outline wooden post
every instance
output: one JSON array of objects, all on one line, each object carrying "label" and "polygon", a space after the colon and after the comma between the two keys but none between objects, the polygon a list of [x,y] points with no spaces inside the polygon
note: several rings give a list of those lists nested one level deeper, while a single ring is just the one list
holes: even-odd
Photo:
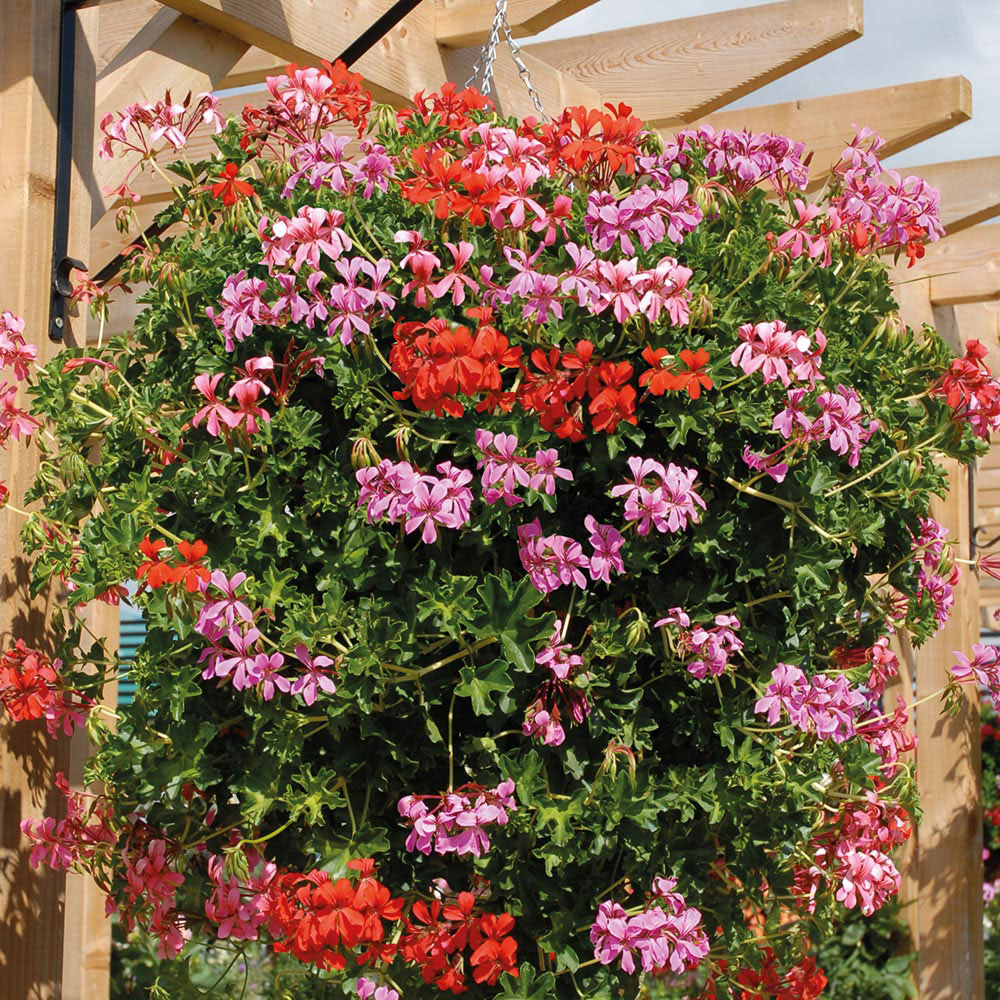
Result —
[{"label": "wooden post", "polygon": [[[0,130],[5,151],[0,160],[0,214],[5,228],[0,259],[0,310],[10,310],[26,319],[26,338],[37,345],[40,359],[50,358],[56,349],[47,339],[55,178],[60,0],[9,0],[0,17]],[[13,725],[6,719],[0,721],[0,993],[12,1000],[48,1000],[61,995],[63,947],[63,875],[46,870],[33,871],[19,825],[21,820],[59,812],[62,797],[52,781],[56,770],[67,770],[69,742],[49,740],[43,722]],[[0,514],[0,640],[5,646],[19,636],[29,644],[44,644],[51,594],[35,600],[28,595],[29,570],[17,539],[24,519],[6,508]],[[0,456],[0,481],[9,486],[11,503],[20,506],[38,463],[35,451],[13,442]]]},{"label": "wooden post", "polygon": [[[982,913],[982,830],[978,691],[974,685],[964,685],[958,715],[943,716],[938,698],[917,707],[917,772],[923,812],[916,848],[919,883],[919,935],[918,984],[920,1000],[982,1000],[984,995]],[[978,587],[972,570],[966,567],[955,590],[955,604],[951,621],[917,652],[917,700],[933,694],[947,683],[955,649],[968,652],[978,639]],[[933,501],[930,515],[944,525],[957,543],[956,555],[967,559],[970,549],[969,476],[967,467],[948,459],[951,488],[947,498]]]}]

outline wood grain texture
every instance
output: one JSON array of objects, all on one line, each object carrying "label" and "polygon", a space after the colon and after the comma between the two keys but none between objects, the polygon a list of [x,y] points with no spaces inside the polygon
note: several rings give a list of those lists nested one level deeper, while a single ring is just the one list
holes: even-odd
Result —
[{"label": "wood grain texture", "polygon": [[974,226],[927,246],[924,257],[912,268],[912,273],[924,275],[930,279],[930,297],[937,306],[982,302],[1000,299],[1000,224]]},{"label": "wood grain texture", "polygon": [[855,39],[863,34],[862,0],[785,0],[741,9],[621,29],[527,46],[525,50],[601,91],[607,100],[627,102],[640,117],[657,126],[677,125],[698,118]]},{"label": "wood grain texture", "polygon": [[903,176],[914,175],[924,178],[941,192],[941,219],[948,234],[959,232],[1000,215],[1000,156],[994,156],[907,167],[892,167]]},{"label": "wood grain texture", "polygon": [[[195,94],[210,91],[218,85],[247,50],[246,42],[165,8],[156,14],[105,68],[98,80],[96,96],[96,125],[106,113],[118,111],[133,101],[160,101],[168,89],[176,100],[182,100],[189,91]],[[92,196],[92,223],[96,223],[116,199],[104,193],[121,185],[135,160],[135,154],[95,160]]]},{"label": "wood grain texture", "polygon": [[[495,4],[487,0],[436,0],[436,37],[440,44],[455,48],[484,44],[489,35],[495,12]],[[508,17],[511,33],[515,38],[528,37],[539,33],[568,17],[594,4],[597,0],[509,0]]]},{"label": "wood grain texture", "polygon": [[855,134],[854,124],[871,126],[887,141],[880,155],[889,156],[968,120],[972,113],[970,84],[964,77],[956,76],[824,97],[714,113],[698,120],[698,124],[707,123],[717,128],[744,129],[782,134],[803,142],[814,153],[810,171],[810,187],[815,188],[822,184],[829,172],[839,159],[842,150]]},{"label": "wood grain texture", "polygon": [[[943,715],[939,699],[933,698],[917,708],[917,776],[923,815],[918,831],[919,929],[918,987],[921,1000],[982,1000],[984,994],[982,952],[982,821],[979,784],[980,752],[978,693],[974,685],[964,685],[959,712],[954,716]],[[955,649],[968,651],[978,639],[978,592],[974,574],[965,571],[955,590],[956,601],[951,621],[917,651],[917,700],[934,694],[948,682]],[[970,536],[967,467],[949,459],[946,463],[951,489],[946,499],[932,498],[930,514],[948,529],[950,537],[957,541],[958,554],[967,558]]]},{"label": "wood grain texture", "polygon": [[99,5],[103,14],[100,20],[99,33],[95,56],[96,69],[99,74],[163,6],[156,0],[104,0]]},{"label": "wood grain texture", "polygon": [[[0,304],[26,320],[25,339],[37,345],[39,361],[46,362],[57,350],[47,337],[56,149],[55,107],[57,102],[60,0],[19,0],[5,5],[0,20],[0,132],[3,136],[4,155],[0,161],[0,216],[5,224],[0,260]],[[11,724],[7,716],[0,721],[0,995],[13,1000],[57,1000],[62,984],[64,875],[46,869],[34,871],[29,864],[30,849],[18,826],[23,819],[60,814],[62,796],[54,786],[54,773],[68,766],[68,740],[50,741],[43,722]],[[29,564],[18,541],[23,518],[7,508],[0,512],[0,640],[5,648],[17,638],[44,648],[51,633],[47,626],[53,593],[33,600],[29,594]],[[22,444],[0,452],[0,480],[10,488],[11,503],[23,507],[25,490],[37,469],[37,450]]]}]

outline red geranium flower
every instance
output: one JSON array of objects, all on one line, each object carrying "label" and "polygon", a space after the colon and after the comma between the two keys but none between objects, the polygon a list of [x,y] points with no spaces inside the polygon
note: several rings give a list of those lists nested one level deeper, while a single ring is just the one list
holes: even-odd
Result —
[{"label": "red geranium flower", "polygon": [[211,195],[216,198],[221,197],[224,206],[233,206],[241,197],[254,195],[254,190],[251,184],[238,178],[239,167],[231,162],[225,164],[221,176],[211,188]]}]

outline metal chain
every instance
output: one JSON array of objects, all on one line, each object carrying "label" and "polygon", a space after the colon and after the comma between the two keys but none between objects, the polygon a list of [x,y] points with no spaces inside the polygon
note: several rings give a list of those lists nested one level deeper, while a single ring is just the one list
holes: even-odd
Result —
[{"label": "metal chain", "polygon": [[495,58],[501,30],[506,20],[507,0],[496,0],[496,9],[489,36],[474,65],[471,74],[463,86],[467,88],[478,82],[479,91],[485,94],[489,91],[492,81]]},{"label": "metal chain", "polygon": [[472,73],[464,86],[468,87],[480,80],[479,90],[485,94],[489,93],[493,79],[493,71],[500,34],[502,31],[521,80],[527,90],[533,105],[543,121],[549,121],[540,97],[532,82],[529,70],[522,57],[522,51],[512,35],[507,15],[507,0],[497,0],[495,14],[488,39],[473,67]]}]

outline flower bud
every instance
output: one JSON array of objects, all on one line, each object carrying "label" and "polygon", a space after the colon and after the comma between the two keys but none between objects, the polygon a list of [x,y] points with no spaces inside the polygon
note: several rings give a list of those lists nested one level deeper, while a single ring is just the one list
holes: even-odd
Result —
[{"label": "flower bud", "polygon": [[351,463],[354,470],[377,464],[379,457],[370,438],[364,435],[353,438],[351,452]]},{"label": "flower bud", "polygon": [[899,348],[905,343],[907,336],[907,328],[899,313],[894,311],[886,315],[878,324],[875,331],[875,336],[880,339],[884,339],[887,345],[892,348]]},{"label": "flower bud", "polygon": [[696,295],[692,299],[690,306],[690,311],[693,324],[697,326],[706,326],[710,324],[714,315],[714,308],[707,285],[703,285]]},{"label": "flower bud", "polygon": [[371,131],[377,134],[399,133],[399,129],[397,120],[396,111],[391,105],[384,103],[378,103],[373,106],[369,115],[369,121],[371,125]]},{"label": "flower bud", "polygon": [[652,155],[657,156],[663,153],[664,149],[664,142],[660,133],[654,130],[650,130],[643,139],[641,143],[642,148],[647,155]]},{"label": "flower bud", "polygon": [[401,425],[396,431],[394,437],[396,449],[399,458],[407,461],[409,460],[408,447],[408,440],[411,434],[411,428],[407,425]]},{"label": "flower bud", "polygon": [[705,217],[709,217],[715,214],[716,204],[715,194],[711,188],[704,184],[695,185],[692,193],[695,201]]},{"label": "flower bud", "polygon": [[639,608],[634,607],[629,609],[630,619],[626,627],[626,648],[634,650],[641,644],[650,633],[650,626],[647,618]]}]

